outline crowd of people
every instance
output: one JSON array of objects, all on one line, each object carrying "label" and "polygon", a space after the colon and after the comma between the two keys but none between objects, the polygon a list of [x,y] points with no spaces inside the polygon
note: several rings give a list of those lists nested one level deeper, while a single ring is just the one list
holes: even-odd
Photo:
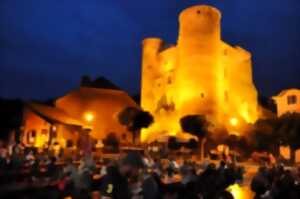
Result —
[{"label": "crowd of people", "polygon": [[[214,163],[207,161],[200,163],[187,158],[172,156],[166,159],[151,156],[145,153],[131,151],[131,152],[122,153],[116,158],[110,158],[106,159],[100,156],[96,156],[91,154],[83,154],[77,151],[67,155],[63,153],[55,153],[50,150],[37,150],[25,147],[21,145],[16,145],[12,146],[0,146],[0,190],[1,198],[81,198],[104,199],[165,199],[229,199],[234,198],[233,194],[229,191],[228,187],[237,183],[242,184],[245,171],[243,167],[239,167],[233,162],[227,162],[223,160]],[[295,173],[285,169],[282,165],[270,168],[261,167],[253,178],[251,185],[251,189],[256,193],[256,198],[299,198],[299,186],[300,172]]]},{"label": "crowd of people", "polygon": [[280,199],[284,198],[289,199],[300,199],[300,169],[296,170],[292,170],[291,168],[286,168],[281,164],[277,165],[274,165],[270,167],[264,166],[260,167],[257,172],[253,178],[251,183],[251,187],[252,191],[256,194],[255,198],[276,199]]},{"label": "crowd of people", "polygon": [[67,156],[60,153],[56,154],[52,151],[46,150],[36,150],[18,145],[8,147],[0,146],[0,191],[2,196],[12,198],[63,198],[67,197],[76,198],[102,198],[111,199],[141,198],[150,199],[159,198],[163,199],[190,198],[232,198],[232,195],[225,189],[230,185],[242,180],[242,170],[233,164],[227,164],[222,160],[218,166],[212,163],[199,164],[194,161],[188,160],[180,160],[176,158],[165,159],[153,158],[151,156],[136,152],[130,152],[122,154],[117,158],[107,160],[100,157],[95,157],[90,154],[85,154],[75,153]]}]

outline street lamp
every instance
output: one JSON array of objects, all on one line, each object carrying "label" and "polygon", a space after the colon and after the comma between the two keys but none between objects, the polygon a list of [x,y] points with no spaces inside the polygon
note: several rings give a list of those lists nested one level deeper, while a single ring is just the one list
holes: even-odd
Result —
[{"label": "street lamp", "polygon": [[230,121],[229,121],[232,126],[237,126],[238,124],[238,119],[235,117],[230,118]]},{"label": "street lamp", "polygon": [[94,115],[92,113],[88,112],[86,113],[85,113],[84,117],[87,122],[92,122],[94,119]]}]

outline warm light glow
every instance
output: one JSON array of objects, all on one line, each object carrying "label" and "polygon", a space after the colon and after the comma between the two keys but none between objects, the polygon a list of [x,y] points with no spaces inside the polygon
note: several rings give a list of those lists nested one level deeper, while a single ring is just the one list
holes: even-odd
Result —
[{"label": "warm light glow", "polygon": [[240,185],[236,184],[230,186],[227,188],[227,192],[228,191],[233,195],[234,199],[249,199],[254,197],[252,192],[248,189],[245,187],[242,188]]},{"label": "warm light glow", "polygon": [[235,185],[232,185],[226,189],[233,195],[233,197],[236,199],[244,199],[243,196],[243,194],[241,188],[238,184],[233,184]]},{"label": "warm light glow", "polygon": [[86,113],[85,113],[84,117],[87,122],[90,122],[94,120],[94,115],[92,113],[88,112]]},{"label": "warm light glow", "polygon": [[48,142],[48,138],[49,140],[48,136],[44,135],[46,134],[41,134],[41,135],[36,137],[35,144],[36,147],[41,147]]},{"label": "warm light glow", "polygon": [[103,148],[104,146],[103,142],[101,141],[103,140],[98,140],[96,146],[96,148]]},{"label": "warm light glow", "polygon": [[229,134],[231,135],[240,136],[242,135],[238,132],[236,131],[231,131]]},{"label": "warm light glow", "polygon": [[230,119],[230,124],[233,126],[237,126],[238,124],[238,119],[234,117]]}]

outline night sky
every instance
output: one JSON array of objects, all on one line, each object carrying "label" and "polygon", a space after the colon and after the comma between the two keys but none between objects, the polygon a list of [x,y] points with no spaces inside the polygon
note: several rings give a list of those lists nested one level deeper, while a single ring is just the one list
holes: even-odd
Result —
[{"label": "night sky", "polygon": [[176,42],[178,30],[178,21],[177,17],[180,11],[189,6],[203,3],[216,6],[222,11],[222,39],[233,45],[239,45],[248,50],[253,54],[254,81],[261,95],[270,96],[285,88],[300,87],[300,0],[221,0],[215,1],[171,0],[15,0],[0,0],[0,96],[8,98],[39,99],[46,99],[62,95],[67,91],[79,85],[80,77],[85,74],[95,77],[104,76],[132,94],[139,93],[140,82],[141,42],[144,37],[160,37],[171,44]]}]

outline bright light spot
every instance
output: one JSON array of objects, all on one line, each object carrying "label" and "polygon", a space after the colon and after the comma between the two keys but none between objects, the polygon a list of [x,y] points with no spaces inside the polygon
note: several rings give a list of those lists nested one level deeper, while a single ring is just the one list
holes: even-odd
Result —
[{"label": "bright light spot", "polygon": [[241,187],[237,184],[234,184],[227,188],[227,192],[228,191],[233,195],[234,199],[244,199],[243,194]]},{"label": "bright light spot", "polygon": [[231,130],[230,135],[240,136],[240,133],[236,131],[232,131]]},{"label": "bright light spot", "polygon": [[94,117],[95,116],[91,113],[86,113],[84,116],[85,120],[88,122],[89,122],[93,121]]},{"label": "bright light spot", "polygon": [[103,140],[98,140],[96,146],[96,148],[103,148],[104,146],[103,142],[101,141]]},{"label": "bright light spot", "polygon": [[238,119],[234,117],[230,119],[230,124],[233,126],[237,126],[238,124]]},{"label": "bright light spot", "polygon": [[176,136],[176,132],[175,131],[171,131],[170,134],[170,136]]}]

